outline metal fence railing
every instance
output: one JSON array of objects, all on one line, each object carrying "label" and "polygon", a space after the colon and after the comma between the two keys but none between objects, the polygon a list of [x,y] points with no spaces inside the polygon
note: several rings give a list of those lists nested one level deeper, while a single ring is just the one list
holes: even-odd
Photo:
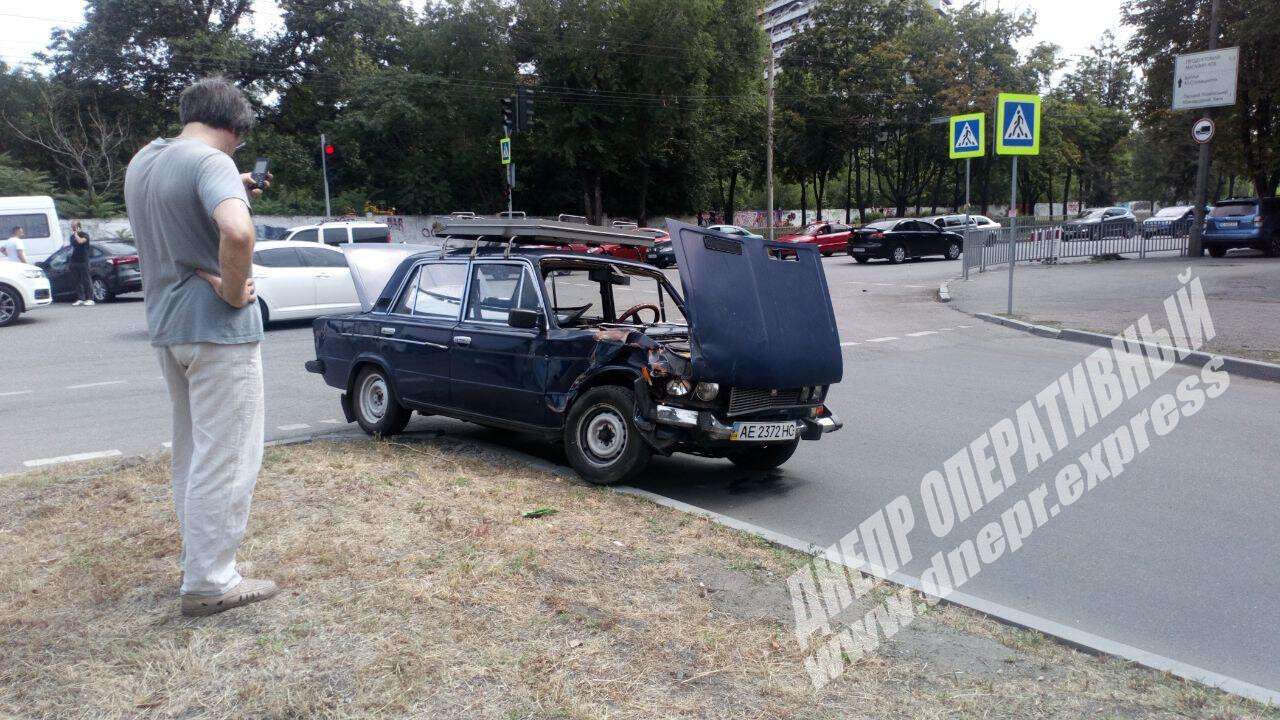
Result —
[{"label": "metal fence railing", "polygon": [[1150,252],[1175,251],[1186,254],[1190,223],[1179,221],[1140,224],[1130,221],[1084,226],[1058,222],[1054,223],[1020,222],[1012,227],[972,230],[966,232],[962,265],[964,278],[973,270],[984,272],[990,267],[1005,265],[1009,262],[1011,245],[1015,262],[1031,262],[1054,263],[1061,259],[1115,255],[1136,255],[1144,258]]}]

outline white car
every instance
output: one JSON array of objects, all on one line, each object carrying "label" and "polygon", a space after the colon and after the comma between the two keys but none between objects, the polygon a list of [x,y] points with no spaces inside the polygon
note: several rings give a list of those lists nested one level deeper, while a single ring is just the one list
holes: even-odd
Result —
[{"label": "white car", "polygon": [[762,240],[763,236],[749,231],[739,226],[720,224],[708,226],[706,229],[726,234],[745,237],[749,237]]},{"label": "white car", "polygon": [[40,267],[29,264],[0,260],[0,327],[12,324],[24,312],[52,304],[51,286],[48,278]]},{"label": "white car", "polygon": [[264,322],[313,318],[329,314],[337,314],[360,310],[360,304],[345,255],[339,248],[317,243],[282,240],[257,242],[253,256],[253,276]]},{"label": "white car", "polygon": [[350,243],[392,243],[390,227],[383,223],[364,220],[346,220],[292,228],[283,240],[307,242],[321,242],[327,245],[338,245]]}]

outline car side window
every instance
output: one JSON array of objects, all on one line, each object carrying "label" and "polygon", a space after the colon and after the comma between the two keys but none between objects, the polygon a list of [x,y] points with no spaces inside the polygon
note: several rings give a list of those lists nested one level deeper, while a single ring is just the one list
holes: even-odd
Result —
[{"label": "car side window", "polygon": [[457,320],[461,317],[463,289],[466,277],[466,265],[457,263],[429,263],[419,266],[395,308],[395,313],[441,320]]},{"label": "car side window", "polygon": [[311,267],[334,268],[347,268],[346,258],[342,252],[318,246],[305,248],[296,248],[305,264]]},{"label": "car side window", "polygon": [[358,243],[385,243],[389,242],[389,230],[384,227],[357,227],[352,229],[353,242]]},{"label": "car side window", "polygon": [[68,246],[59,250],[49,257],[49,262],[51,267],[60,268],[64,266],[68,263],[70,251],[70,247]]},{"label": "car side window", "polygon": [[466,309],[466,319],[472,321],[505,323],[511,309],[541,310],[541,305],[530,274],[522,264],[481,263],[474,266]]},{"label": "car side window", "polygon": [[291,240],[306,242],[316,242],[318,238],[318,234],[316,229],[312,228],[299,231],[290,237]]},{"label": "car side window", "polygon": [[273,248],[264,250],[255,251],[253,255],[253,263],[262,267],[281,268],[296,268],[305,266],[302,260],[294,248]]},{"label": "car side window", "polygon": [[348,230],[344,227],[339,227],[335,228],[323,228],[323,241],[327,244],[344,244],[348,242]]}]

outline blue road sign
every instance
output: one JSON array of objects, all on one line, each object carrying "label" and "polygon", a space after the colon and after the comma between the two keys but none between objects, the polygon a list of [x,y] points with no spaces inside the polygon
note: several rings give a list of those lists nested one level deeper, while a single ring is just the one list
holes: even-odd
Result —
[{"label": "blue road sign", "polygon": [[997,153],[1004,155],[1038,155],[1040,142],[1040,113],[1041,101],[1039,97],[1034,95],[1002,94],[998,98],[997,119]]},{"label": "blue road sign", "polygon": [[977,157],[982,157],[985,153],[985,115],[981,113],[950,117],[951,134],[950,155],[951,159],[961,159]]}]

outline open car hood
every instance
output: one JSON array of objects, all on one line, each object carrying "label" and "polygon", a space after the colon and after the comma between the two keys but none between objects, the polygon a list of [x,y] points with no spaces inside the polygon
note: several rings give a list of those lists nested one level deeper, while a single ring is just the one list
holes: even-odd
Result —
[{"label": "open car hood", "polygon": [[838,329],[817,247],[722,234],[670,220],[667,225],[675,251],[690,327],[692,360],[695,379],[754,389],[783,389],[840,382],[843,368]]},{"label": "open car hood", "polygon": [[364,312],[372,310],[387,284],[405,258],[422,252],[427,249],[421,246],[404,244],[347,244],[340,247],[346,258],[361,307]]}]

